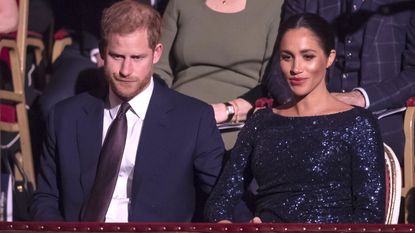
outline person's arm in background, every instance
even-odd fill
[[[408,98],[414,96],[415,90],[415,2],[410,2],[409,5],[404,7],[404,9],[411,8],[409,22],[399,22],[392,27],[398,28],[399,26],[402,30],[406,30],[406,35],[401,35],[401,38],[389,43],[398,43],[404,47],[401,54],[393,53],[395,51],[383,52],[378,56],[383,56],[377,59],[380,61],[371,61],[373,70],[382,70],[377,66],[388,66],[392,69],[397,66],[401,68],[401,72],[395,77],[377,77],[382,81],[378,83],[369,83],[366,85],[362,85],[360,91],[356,90],[344,93],[334,93],[335,96],[342,101],[347,103],[365,107],[373,111],[402,107]],[[392,59],[400,59],[402,57],[401,65],[397,63],[391,64],[389,60]],[[379,33],[377,40],[388,38],[387,35],[380,35]],[[361,80],[365,80],[369,78],[361,76]],[[391,30],[381,30],[387,33]],[[370,59],[361,58],[368,62]],[[365,99],[363,92],[367,95]],[[388,14],[386,17],[391,17]],[[396,21],[399,21],[397,17]]]
[[[163,80],[168,87],[172,86],[174,79],[173,69],[174,69],[172,62],[170,58],[172,54],[171,53],[178,29],[177,26],[178,22],[178,10],[176,6],[176,0],[170,0],[167,5],[163,15],[163,22],[161,36],[161,42],[164,48],[163,53],[158,63],[154,67],[153,71],[157,76]]]
[[[18,21],[18,9],[16,0],[1,0],[0,3],[0,33],[8,33],[16,30],[17,29]]]

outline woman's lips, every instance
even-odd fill
[[[289,78],[289,81],[292,86],[298,86],[303,84],[306,80],[306,78]]]

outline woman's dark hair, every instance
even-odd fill
[[[331,50],[335,48],[335,38],[333,30],[330,24],[324,19],[318,15],[309,13],[303,13],[301,14],[293,15],[287,19],[280,25],[278,34],[277,39],[277,49],[279,49],[280,43],[282,38],[286,32],[292,29],[304,28],[308,29],[314,33],[319,40],[319,43],[321,47],[325,52],[327,56],[329,55]]]

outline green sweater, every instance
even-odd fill
[[[195,97],[208,103],[226,102],[239,96],[256,86],[260,82],[274,47],[279,23],[282,0],[248,0],[245,9],[236,13],[222,13],[214,11],[205,5],[205,0],[170,0],[163,17],[163,24],[161,41],[164,46],[164,51],[161,59],[155,67],[154,73],[158,74],[170,87],[184,94]]]

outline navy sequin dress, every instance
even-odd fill
[[[369,111],[356,107],[347,111],[328,115],[304,117],[285,117],[273,113],[271,109],[260,110],[252,116],[241,131],[231,156],[207,202],[205,213],[209,221],[217,221],[225,219],[232,220],[233,207],[237,204],[250,181],[255,178],[259,186],[257,195],[255,215],[260,217],[263,222],[335,223],[383,223],[385,212],[385,170],[383,146],[376,120]]]

